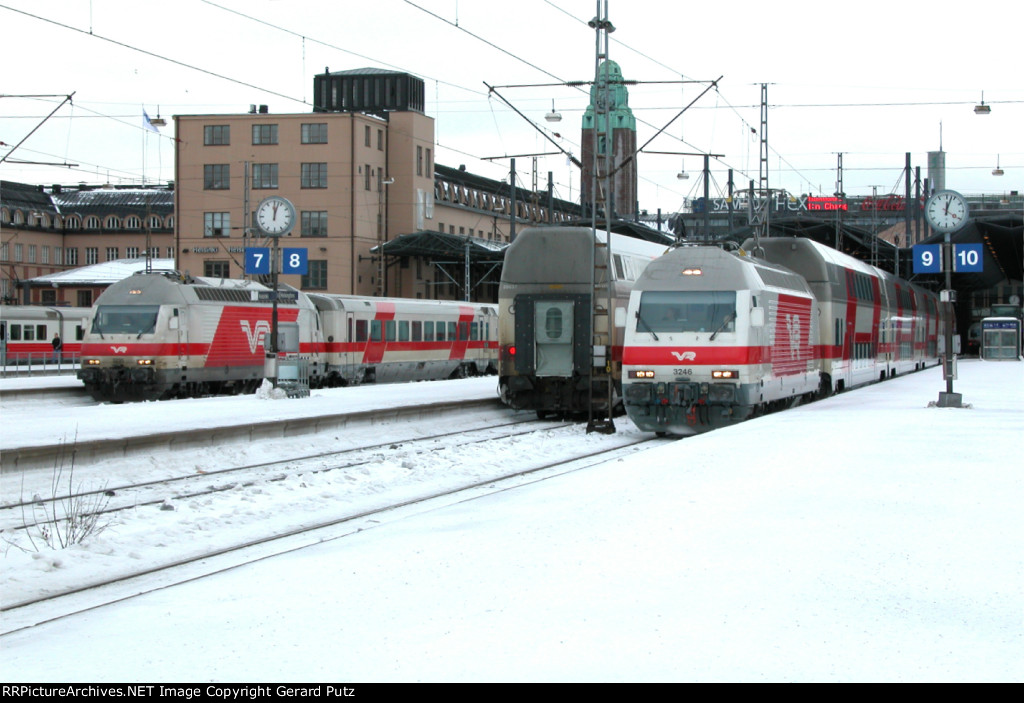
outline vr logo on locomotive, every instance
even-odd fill
[[[257,345],[265,346],[265,335],[271,332],[271,326],[270,322],[263,320],[256,321],[255,329],[252,328],[249,320],[241,320],[240,325],[246,336],[249,346],[250,352],[255,355]]]

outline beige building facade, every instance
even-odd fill
[[[272,246],[254,226],[253,213],[261,200],[272,195],[288,198],[296,209],[296,222],[291,234],[280,241],[281,246],[307,249],[310,272],[305,276],[284,276],[281,281],[305,290],[373,296],[379,289],[380,266],[373,261],[371,249],[387,239],[391,229],[404,232],[428,227],[433,189],[433,119],[414,112],[392,113],[385,119],[363,113],[339,113],[257,114],[176,116],[176,255],[179,269],[197,275],[237,278],[243,275],[245,246]]]

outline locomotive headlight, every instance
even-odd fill
[[[98,359],[86,359],[84,363],[87,365],[91,366],[100,365],[101,361]]]
[[[653,379],[656,373],[652,370],[631,370],[629,373],[629,378],[638,379]]]
[[[154,363],[152,359],[138,359],[136,363],[141,366],[150,366]]]
[[[728,379],[736,379],[740,376],[737,370],[713,370],[711,375],[713,379],[719,380]]]

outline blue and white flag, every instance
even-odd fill
[[[156,126],[153,124],[145,110],[143,110],[143,124],[144,128],[148,130],[158,134],[160,133]]]

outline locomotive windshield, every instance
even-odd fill
[[[636,329],[640,332],[665,333],[694,332],[731,332],[735,330],[736,307],[736,293],[732,291],[644,291],[641,296]]]
[[[159,306],[124,306],[102,305],[98,307],[93,321],[92,332],[100,334],[137,334],[152,333],[155,329],[157,318],[159,311]]]

